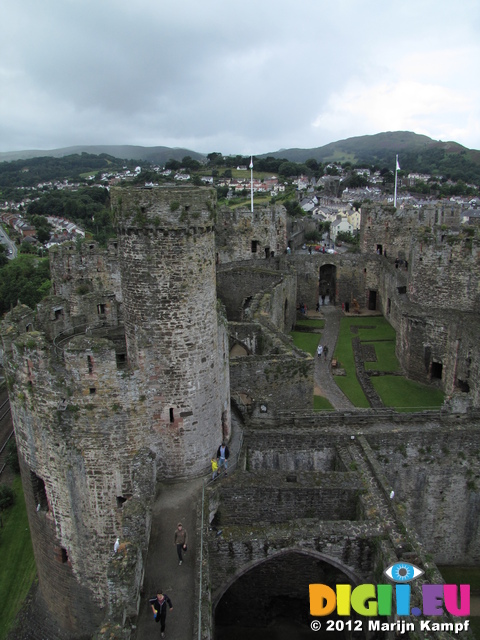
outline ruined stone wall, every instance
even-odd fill
[[[252,303],[253,298],[259,294],[273,295],[268,315],[276,327],[281,331],[290,330],[291,324],[295,316],[296,277],[294,273],[283,270],[272,269],[273,264],[278,267],[278,262],[262,264],[262,268],[252,268],[254,265],[228,268],[220,268],[217,273],[217,295],[225,306],[228,320],[233,321],[242,321],[249,315],[247,311]]]
[[[474,240],[470,237],[439,232],[437,237],[424,232],[418,239],[411,253],[411,266],[409,271],[408,295],[410,300],[414,300],[429,308],[452,309],[459,311],[480,311],[480,240]]]
[[[252,522],[273,524],[305,518],[316,518],[329,521],[344,520],[357,520],[358,515],[357,496],[358,479],[347,473],[324,473],[318,476],[303,472],[299,472],[293,477],[280,472],[269,471],[259,475],[252,474],[252,478],[238,480],[234,487],[222,487],[220,499],[221,503],[217,518],[219,526],[244,524],[246,512]]]
[[[249,355],[230,358],[230,380],[232,397],[235,397],[238,407],[242,410],[250,412],[255,411],[268,411],[274,415],[279,411],[311,408],[313,402],[314,372],[314,359],[309,355],[295,348],[290,338],[269,334],[265,325],[261,334],[257,334],[257,344],[260,339],[263,347],[261,355]]]
[[[233,209],[222,207],[218,209],[215,227],[216,241],[216,250],[218,262],[222,264],[227,262],[247,260],[261,260],[284,253],[287,245],[287,232],[286,209],[280,205],[267,205],[261,206],[255,205],[253,214],[248,207],[240,207]]]
[[[282,275],[282,279],[268,291],[256,294],[244,311],[244,318],[250,318],[261,323],[266,324],[273,330],[287,333],[294,327],[296,319],[296,277],[291,273]]]
[[[480,242],[473,229],[460,227],[460,207],[449,205],[430,205],[417,209],[397,209],[376,205],[365,205],[362,209],[360,240],[361,251],[366,256],[374,254],[380,249],[386,265],[386,259],[392,263],[399,258],[398,273],[407,270],[408,279],[403,285],[410,300],[430,308],[476,311],[480,308],[479,262]]]
[[[118,241],[115,239],[110,241],[107,249],[102,249],[95,241],[85,241],[80,243],[68,242],[50,248],[49,253],[50,265],[54,294],[66,299],[70,300],[80,292],[86,293],[94,291],[99,292],[112,291],[118,301],[122,301],[120,282],[120,274],[118,258]]]
[[[367,254],[376,253],[380,244],[382,249],[382,255],[386,252],[387,257],[391,259],[397,258],[410,261],[410,253],[419,229],[428,228],[432,230],[443,226],[457,231],[460,224],[461,210],[458,205],[439,203],[434,203],[418,208],[396,208],[390,205],[364,204],[361,210],[360,245],[362,253]]]
[[[473,406],[479,406],[479,392],[478,376],[480,369],[480,355],[477,346],[480,339],[480,324],[473,314],[455,314],[451,312],[440,312],[434,315],[426,312],[423,316],[413,310],[408,310],[402,316],[397,332],[397,354],[408,376],[419,381],[437,383],[448,395],[458,391],[468,393]]]
[[[379,291],[379,278],[382,266],[378,255],[365,256],[353,253],[333,254],[293,255],[288,258],[288,262],[295,268],[297,275],[297,301],[306,303],[308,309],[315,309],[320,291],[319,286],[320,277],[324,279],[322,287],[328,287],[335,297],[335,303],[339,305],[347,303],[351,305],[353,298],[357,300],[362,308],[368,308],[370,290]],[[332,273],[330,277],[333,282],[325,281],[325,277],[322,273],[322,267],[328,267]],[[382,303],[382,298],[380,294],[377,298],[377,309],[381,309]]]
[[[438,564],[478,564],[480,557],[480,466],[479,458],[480,440],[477,430],[451,426],[445,429],[433,432],[414,431],[398,434],[387,433],[368,436],[368,440],[395,492],[395,501],[404,507],[409,521],[416,531],[425,548]]]
[[[231,395],[244,397],[249,406],[253,410],[252,403],[258,408],[262,405],[274,414],[279,411],[286,410],[302,410],[312,408],[313,404],[313,377],[314,361],[298,360],[292,361],[291,356],[270,356],[248,356],[244,358],[233,358],[230,364]]]
[[[324,472],[338,470],[342,467],[337,455],[335,445],[330,438],[320,434],[302,434],[300,438],[297,433],[283,431],[279,433],[270,431],[262,433],[257,432],[250,433],[246,445],[246,465],[248,469],[253,471],[268,470]]]
[[[215,192],[207,188],[184,188],[112,190],[111,199],[119,235],[120,268],[124,303],[125,331],[129,366],[137,370],[145,385],[147,422],[157,439],[155,447],[159,468],[166,477],[198,474],[207,467],[211,453],[222,437],[222,416],[225,410],[224,385],[221,381],[225,364],[219,360],[219,342],[216,295],[214,230]]]

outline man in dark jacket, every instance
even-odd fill
[[[152,608],[153,614],[154,612],[155,621],[161,623],[161,638],[165,637],[165,628],[167,609],[167,603],[171,612],[173,610],[173,606],[171,601],[168,595],[162,593],[162,590],[159,590],[155,598],[150,599],[149,602]]]
[[[220,472],[223,465],[225,471],[225,475],[227,475],[227,470],[229,454],[229,450],[227,445],[223,441],[217,451],[218,467]]]

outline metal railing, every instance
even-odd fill
[[[214,479],[210,474],[208,479],[204,479],[202,486],[201,519],[200,552],[199,587],[198,610],[198,640],[201,640],[202,622],[202,604],[203,582],[203,552],[205,523],[204,519],[205,513],[205,491],[206,487],[213,484],[226,475],[224,467],[222,472],[220,472]],[[229,458],[228,468],[231,472],[235,470],[238,465],[243,446],[243,433],[241,431],[238,448],[232,459]]]

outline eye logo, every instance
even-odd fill
[[[384,570],[384,573],[391,581],[399,583],[407,583],[418,577],[425,572],[414,565],[407,563],[398,562],[391,565]]]

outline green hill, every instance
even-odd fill
[[[398,153],[401,168],[406,171],[439,175],[451,179],[480,184],[480,151],[468,149],[457,143],[437,141],[426,136],[408,132],[385,132],[373,135],[356,137],[341,140],[321,147],[309,149],[285,149],[260,156],[264,157],[271,156],[301,163],[311,158],[323,163],[330,162],[348,162],[361,165],[374,165],[380,167],[395,167],[395,157]]]
[[[0,162],[4,161],[8,162],[16,160],[22,160],[43,157],[52,157],[59,158],[76,154],[86,153],[90,155],[101,155],[105,154],[118,159],[146,161],[163,165],[170,159],[179,160],[186,156],[190,156],[194,159],[201,161],[205,159],[204,155],[193,151],[181,148],[171,148],[162,146],[148,147],[128,145],[82,145],[55,149],[51,150],[29,150],[10,152],[0,152]]]

